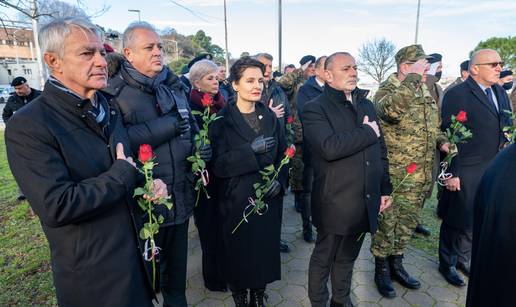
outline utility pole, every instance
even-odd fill
[[[44,76],[41,50],[40,48],[38,36],[38,22],[37,18],[38,14],[37,2],[36,0],[32,0],[32,19],[31,17],[32,23],[32,27],[34,40],[35,44],[36,54],[38,66],[38,71],[40,82],[40,89],[43,89],[45,81]]]
[[[417,44],[418,40],[419,21],[420,15],[420,10],[421,0],[418,0],[417,16],[416,21],[415,38],[415,44]]]
[[[138,14],[138,21],[141,22],[141,11],[138,9],[128,9],[129,12],[134,12]]]
[[[279,70],[281,73],[282,69],[282,1],[280,0],[278,0],[279,7],[278,8],[278,28],[279,48],[279,57],[278,55],[279,63]]]
[[[226,0],[224,0],[224,17],[225,35],[225,48],[226,68],[226,77],[229,72],[229,60],[228,41],[227,22],[227,17]]]

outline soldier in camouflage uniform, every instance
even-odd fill
[[[315,74],[315,57],[310,55],[303,57],[300,62],[301,68],[295,70],[282,76],[278,82],[281,87],[289,99],[289,104],[292,117],[294,121],[293,125],[294,131],[294,143],[296,147],[296,154],[291,160],[291,168],[289,182],[291,189],[295,196],[296,209],[298,209],[302,199],[303,183],[303,172],[304,166],[302,154],[302,149],[303,135],[301,122],[298,115],[297,104],[297,93],[300,87],[305,83],[307,79]]]
[[[392,74],[386,81],[382,83],[374,98],[375,106],[381,123],[388,152],[390,176],[395,188],[407,174],[406,167],[413,162],[417,165],[416,171],[407,178],[402,185],[396,190],[392,206],[384,211],[378,226],[378,230],[372,240],[371,251],[375,257],[375,282],[380,293],[386,297],[395,297],[396,293],[392,285],[391,276],[404,286],[413,289],[419,289],[420,282],[408,274],[404,268],[402,262],[404,250],[418,222],[425,195],[433,186],[432,169],[435,147],[446,151],[448,146],[446,139],[439,129],[440,121],[437,107],[425,84],[428,58],[420,45],[411,45],[398,51],[395,57],[397,65],[397,73]]]

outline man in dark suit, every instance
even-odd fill
[[[309,151],[309,145],[304,141],[301,146],[303,154],[302,159],[304,166],[302,181],[303,190],[300,194],[298,206],[300,210],[302,220],[303,236],[304,240],[308,243],[312,243],[315,241],[313,235],[311,217],[311,207],[310,203],[311,199],[311,194],[313,182],[313,170],[311,166],[311,157]],[[302,111],[305,104],[322,94],[325,80],[324,73],[324,66],[327,56],[320,56],[315,63],[315,76],[311,76],[300,88],[296,97],[297,101],[297,105],[298,117],[302,123]]]
[[[468,120],[463,124],[472,132],[473,137],[465,143],[458,144],[458,154],[452,161],[448,171],[454,176],[446,181],[446,186],[438,205],[438,213],[442,221],[440,233],[439,256],[440,265],[439,270],[448,282],[456,286],[465,286],[464,280],[457,274],[456,268],[461,270],[465,275],[469,275],[473,222],[473,203],[478,184],[489,163],[504,145],[506,141],[502,131],[508,115],[504,111],[509,109],[502,101],[503,89],[497,84],[503,64],[499,55],[495,50],[485,49],[474,53],[470,61],[470,75],[466,81],[450,89],[444,96],[442,114],[442,130],[450,127],[452,115],[456,115],[461,111],[466,111]]]
[[[317,239],[310,261],[308,295],[313,307],[325,307],[328,300],[327,280],[331,273],[332,289],[331,307],[353,306],[350,299],[350,290],[353,265],[362,245],[364,232],[376,232],[378,213],[390,205],[391,186],[388,169],[387,150],[377,120],[376,113],[371,101],[366,98],[368,92],[357,88],[357,67],[354,59],[349,53],[339,52],[328,57],[325,64],[326,85],[322,94],[304,106],[303,119],[305,139],[310,145],[314,175],[312,199],[312,215],[314,224],[317,228]]]

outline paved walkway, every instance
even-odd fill
[[[398,307],[411,306],[465,306],[466,287],[458,289],[448,284],[437,271],[437,264],[436,260],[421,252],[413,249],[407,251],[404,262],[408,271],[419,278],[422,285],[420,290],[408,290],[395,283],[395,288],[398,295],[395,299],[385,299],[378,293],[374,284],[374,260],[369,250],[369,235],[364,242],[361,252],[356,262],[353,275],[352,292],[352,299],[356,306],[394,306]],[[308,265],[313,245],[303,241],[301,235],[301,221],[300,216],[293,208],[293,198],[290,193],[285,202],[284,213],[284,221],[282,238],[289,242],[292,251],[288,254],[282,254],[282,280],[267,286],[268,306],[310,306],[307,294]],[[201,250],[196,228],[191,226],[190,233],[187,294],[188,302],[194,306],[234,306],[230,292],[224,293],[207,291],[204,287],[201,270]]]

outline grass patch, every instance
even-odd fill
[[[17,191],[17,186],[12,176],[8,166],[5,148],[3,131],[0,131],[0,230],[1,234],[0,241],[0,290],[0,306],[57,306],[50,267],[48,243],[42,231],[38,217],[31,216],[28,203],[16,201]]]

